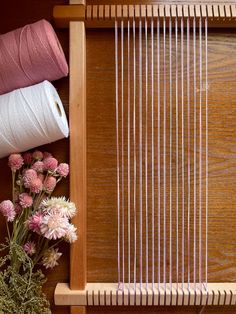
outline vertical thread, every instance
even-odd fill
[[[185,264],[184,258],[185,256],[185,247],[184,249],[185,241],[184,235],[185,231],[185,215],[184,217],[185,211],[185,201],[184,176],[184,21],[182,16],[181,21],[181,93],[182,113],[182,134],[181,132],[182,138],[182,289],[184,285]]]
[[[166,291],[166,20],[164,16],[163,21],[163,85],[164,83],[163,92],[163,111],[164,109],[163,118],[163,278],[164,288]]]
[[[136,268],[137,260],[136,262],[137,246],[136,242],[137,240],[137,223],[136,202],[136,152],[136,43],[135,36],[136,38],[135,29],[136,31],[135,18],[133,21],[133,148],[134,160],[133,169],[134,173],[133,198],[134,218],[134,288],[136,292]]]
[[[149,268],[148,262],[149,258],[149,254],[148,247],[149,249],[148,240],[148,234],[149,236],[148,227],[148,101],[149,103],[148,94],[148,87],[149,89],[148,82],[148,34],[147,23],[147,19],[145,19],[145,192],[146,196],[145,201],[145,212],[146,232],[146,289],[148,289],[148,284],[149,280],[148,276]]]
[[[202,289],[202,20],[200,16],[199,21],[199,60],[200,64],[199,71],[199,85],[200,89],[199,94],[199,281],[200,289]]]
[[[170,113],[169,111],[170,117],[170,127],[169,125],[170,133],[170,141],[169,145],[170,153],[169,151],[170,157],[170,161],[169,168],[170,166],[169,172],[170,170],[169,179],[170,188],[169,205],[169,221],[170,229],[169,241],[170,239],[169,248],[170,252],[169,253],[169,278],[170,288],[172,291],[172,20],[170,17],[169,22],[169,73],[169,85],[170,83],[169,92],[169,97]]]
[[[118,240],[118,252],[117,250],[118,258],[118,262],[117,260],[118,268],[118,287],[120,288],[121,277],[120,274],[120,171],[119,167],[120,163],[119,156],[120,152],[119,151],[119,100],[118,91],[119,93],[118,84],[118,23],[119,22],[115,21],[115,64],[116,84],[116,144],[117,164],[117,212],[118,228],[117,232],[118,232],[117,236]]]
[[[196,117],[197,119],[196,98],[196,19],[194,16],[193,23],[193,70],[194,100],[194,164],[193,162],[194,168],[194,181],[193,179],[194,190],[193,194],[194,200],[193,204],[194,206],[194,218],[193,216],[194,224],[194,233],[193,238],[194,236],[193,247],[193,275],[194,289],[196,292],[196,211],[197,211],[196,207],[197,201],[196,180],[197,176],[196,171],[197,159],[196,155],[197,147],[196,122],[197,124]]]
[[[161,191],[160,193],[161,188],[160,179],[161,179],[161,175],[160,170],[161,172],[160,161],[160,151],[161,147],[160,140],[160,134],[161,130],[160,121],[160,21],[158,17],[157,22],[157,94],[158,100],[157,98],[158,106],[158,126],[157,135],[158,141],[157,145],[158,169],[158,175],[157,173],[158,179],[158,192],[157,190],[158,196],[158,289],[160,292],[160,287],[161,267],[161,252],[160,248],[161,244],[161,219],[160,215],[161,207]]]
[[[205,98],[206,105],[205,103],[206,109],[205,107],[206,113],[206,144],[205,142],[206,148],[206,198],[206,227],[205,225],[206,231],[206,238],[205,259],[205,279],[206,287],[207,289],[208,275],[208,21],[206,17],[205,22],[205,72],[205,94],[206,100]]]
[[[178,111],[179,113],[178,104],[178,54],[178,19],[176,16],[175,23],[175,34],[176,62],[176,78],[175,76],[176,82],[176,286],[178,290],[178,283],[179,279],[178,275],[179,265],[179,231],[178,227],[179,215],[179,189],[178,164],[179,160],[178,153]]]
[[[125,222],[124,224],[125,220],[124,214],[125,216],[124,204],[125,200],[124,191],[124,23],[122,19],[121,24],[121,160],[121,171],[122,175],[121,176],[122,198],[121,203],[122,201],[122,280],[123,284],[122,288],[124,291],[125,275],[125,232],[124,228]]]
[[[127,104],[128,110],[128,122],[127,120],[128,126],[128,140],[127,138],[128,144],[128,166],[127,164],[128,171],[127,175],[128,187],[128,285],[130,290],[130,281],[131,277],[130,272],[130,240],[131,242],[130,233],[130,200],[131,196],[130,194],[131,190],[130,185],[130,22],[128,19],[127,28],[127,51],[128,57],[127,55],[128,69],[128,94]]]
[[[190,187],[191,179],[191,168],[190,147],[191,144],[190,139],[191,135],[190,130],[190,81],[190,21],[188,16],[187,21],[187,101],[188,111],[187,115],[188,131],[188,151],[187,149],[188,157],[188,162],[187,160],[188,168],[188,172],[187,170],[188,176],[188,201],[187,199],[188,205],[187,220],[188,232],[188,236],[187,234],[188,240],[188,246],[187,244],[188,252],[188,289],[190,289],[190,265],[191,261],[190,256],[191,256],[190,249],[190,213],[191,207],[190,209],[191,203],[191,185]]]
[[[140,289],[142,289],[142,21],[140,18],[139,23],[139,152],[140,156],[139,161],[139,199],[140,205],[139,203],[140,209]]]
[[[151,135],[151,156],[151,172],[152,200],[152,290],[154,290],[155,274],[154,275],[155,255],[154,257],[155,251],[154,252],[155,239],[154,234],[155,234],[154,230],[155,220],[155,215],[154,211],[155,207],[155,198],[154,184],[155,186],[154,177],[154,31],[153,18],[151,21]]]

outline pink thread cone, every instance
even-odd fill
[[[55,32],[50,23],[45,20],[41,20],[35,23],[30,24],[5,34],[0,35],[0,70],[0,95],[22,87],[30,86],[45,80],[53,81],[68,75],[68,66],[61,46]]]

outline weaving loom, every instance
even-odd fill
[[[58,284],[55,294],[56,305],[71,305],[73,313],[84,313],[86,305],[236,305],[236,284],[231,282],[227,283],[216,283],[208,282],[208,261],[209,257],[208,232],[209,221],[208,170],[209,159],[208,129],[208,28],[227,27],[234,27],[236,19],[236,4],[215,5],[88,5],[75,3],[69,6],[56,6],[54,12],[55,21],[59,27],[70,27],[70,107],[71,199],[76,202],[79,212],[74,222],[79,229],[79,241],[71,247],[71,269],[70,286],[66,284]],[[116,235],[117,283],[87,283],[86,246],[87,213],[86,134],[86,44],[85,27],[90,28],[110,28],[113,33],[114,57],[113,56],[114,86],[112,109],[113,117],[111,122],[115,136],[115,142],[111,144],[116,155],[116,194],[113,199],[111,219],[117,225],[113,231]]]

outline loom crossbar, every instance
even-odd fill
[[[160,290],[156,289],[152,290],[151,284],[148,289],[144,288],[142,290],[138,289],[134,290],[132,285],[129,290],[128,283],[123,291],[117,290],[117,283],[87,283],[85,290],[70,290],[69,285],[65,283],[57,284],[57,287],[55,293],[55,301],[56,305],[99,306],[136,306],[166,306],[177,305],[181,306],[198,305],[236,305],[236,283],[208,283],[208,290],[193,289],[195,288],[192,284],[188,289],[187,283],[183,288],[172,285],[172,291],[168,286],[165,291],[163,283],[160,287]]]
[[[128,19],[142,19],[161,18],[159,19],[174,17],[183,18],[191,18],[208,17],[209,20],[208,27],[219,28],[223,28],[227,27],[232,28],[236,27],[236,4],[200,4],[173,5],[175,4],[167,5],[91,5],[86,6],[78,4],[79,5],[59,5],[54,7],[53,13],[55,22],[58,27],[64,28],[69,27],[69,21],[84,21],[87,28],[113,28],[115,19],[123,19],[124,21]]]

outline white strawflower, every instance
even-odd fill
[[[65,240],[69,242],[70,243],[72,243],[76,241],[77,240],[77,236],[76,232],[77,228],[72,224],[69,224],[69,225],[66,232],[65,236]]]
[[[43,267],[44,265],[46,269],[51,268],[53,268],[58,265],[58,259],[61,257],[62,253],[58,252],[58,248],[54,249],[55,248],[50,248],[52,249],[49,249],[45,252],[43,257],[42,259]]]
[[[68,219],[57,214],[46,214],[42,219],[42,221],[40,227],[41,234],[45,237],[50,240],[54,240],[59,239],[65,236],[69,225]]]
[[[76,213],[76,208],[74,203],[72,202],[71,202],[64,197],[53,197],[43,200],[40,206],[44,213],[53,214],[58,214],[69,219],[71,219]]]

